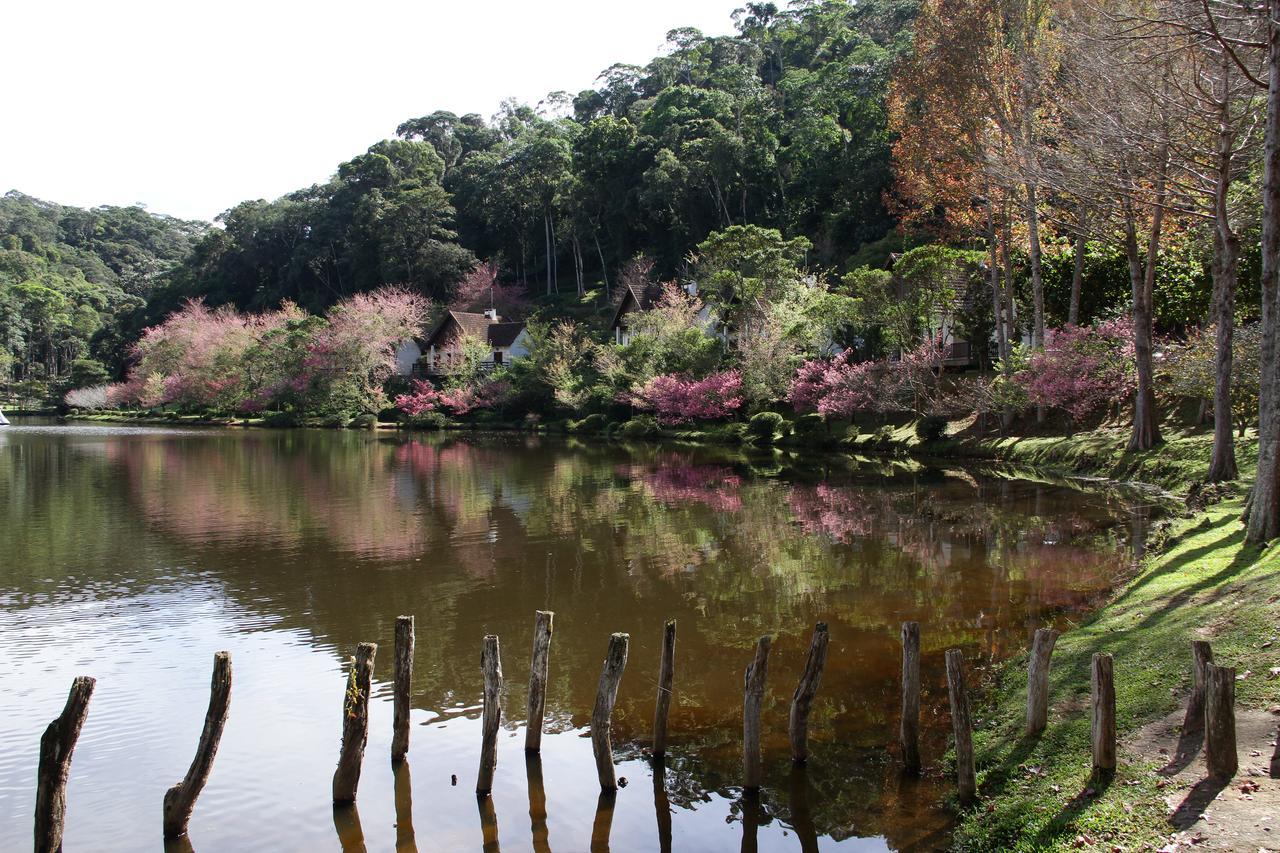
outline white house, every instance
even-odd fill
[[[489,353],[482,363],[488,370],[530,355],[532,343],[524,322],[504,322],[493,308],[480,313],[448,311],[433,331],[422,341],[405,342],[397,354],[397,368],[401,375],[438,375],[447,373],[461,360],[461,342],[464,337],[476,338],[488,345]]]

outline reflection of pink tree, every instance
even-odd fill
[[[835,541],[847,544],[857,538],[871,536],[878,513],[865,499],[865,494],[855,489],[822,484],[815,486],[793,486],[789,491],[789,503],[793,516],[806,533],[827,536]]]
[[[701,504],[719,512],[737,512],[742,509],[741,488],[743,480],[728,467],[712,465],[689,465],[677,454],[664,454],[655,466],[628,466],[624,473],[643,484],[647,492],[656,500],[671,505],[693,502]]]

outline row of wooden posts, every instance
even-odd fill
[[[54,853],[61,849],[68,777],[73,749],[85,720],[96,680],[84,676],[75,678],[63,713],[48,726],[41,740],[35,822],[35,853]],[[1237,769],[1234,710],[1235,669],[1214,665],[1208,642],[1193,642],[1194,680],[1183,731],[1204,727],[1208,769],[1213,776],[1231,777]],[[183,780],[166,792],[163,802],[163,831],[166,839],[184,836],[197,799],[209,777],[228,714],[232,676],[230,655],[226,651],[215,654],[210,703],[194,761]],[[376,644],[360,643],[351,666],[343,702],[343,726],[339,762],[331,782],[334,804],[355,803],[368,733],[368,713]],[[611,740],[611,719],[628,654],[629,634],[615,633],[610,637],[591,718],[591,738],[600,787],[605,793],[618,789]],[[771,636],[760,637],[744,676],[743,725],[743,789],[749,795],[759,790],[762,778],[761,713],[765,695]],[[977,794],[970,709],[961,649],[948,649],[944,657],[955,745],[958,792],[961,803],[973,802]],[[496,765],[503,679],[498,636],[486,635],[480,661],[483,677],[482,741],[476,792],[482,799],[491,793]],[[903,622],[900,740],[904,770],[912,774],[920,772],[920,630],[917,622]],[[1095,775],[1111,775],[1116,767],[1115,691],[1111,655],[1095,654],[1092,661],[1092,756]],[[808,717],[825,668],[829,635],[826,623],[815,626],[805,665],[790,705],[789,732],[793,763],[804,764],[808,757]],[[551,611],[536,611],[529,681],[525,750],[531,754],[540,752],[554,615]],[[396,619],[392,761],[400,762],[409,751],[410,702],[415,633],[412,615]],[[1030,737],[1047,727],[1050,660],[1059,632],[1044,627],[1035,632],[1029,661],[1025,732]],[[675,669],[676,621],[670,620],[664,629],[653,728],[653,757],[660,761],[665,757]]]

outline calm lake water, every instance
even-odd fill
[[[29,849],[39,737],[78,673],[99,679],[72,767],[66,840],[69,852],[160,849],[162,793],[184,775],[203,723],[214,651],[231,650],[235,675],[231,713],[212,776],[191,822],[190,847],[198,851],[427,850],[685,851],[933,849],[947,840],[947,781],[935,767],[919,781],[901,778],[896,759],[901,620],[922,623],[924,761],[937,765],[949,730],[942,651],[960,645],[974,669],[1024,649],[1034,628],[1078,617],[1103,595],[1140,545],[1148,510],[1131,494],[1024,480],[954,465],[592,443],[524,436],[192,430],[66,426],[19,419],[0,436],[0,850]],[[345,665],[360,640],[379,643],[370,736],[356,813],[331,808],[329,787],[338,752]],[[614,740],[623,787],[611,809],[599,803],[587,725],[609,634],[630,632],[631,650],[615,713]],[[739,785],[743,671],[758,635],[774,635],[764,722],[765,785],[760,809],[744,808]],[[473,794],[480,742],[481,642],[487,632],[500,635],[507,685],[492,814],[483,814]],[[786,737],[787,709],[815,621],[830,623],[829,662],[812,718],[809,768],[792,772]],[[389,760],[393,631],[397,614],[417,616],[410,761],[394,773]],[[527,763],[523,750],[525,691],[536,609],[556,611],[542,763]],[[679,623],[670,759],[657,779],[646,758],[663,624],[671,617]]]

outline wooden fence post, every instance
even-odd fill
[[[1206,730],[1206,762],[1210,775],[1219,778],[1228,779],[1235,775],[1238,769],[1238,762],[1235,717],[1235,668],[1206,664],[1205,718]]]
[[[1091,730],[1093,769],[1095,775],[1105,777],[1113,773],[1116,766],[1116,709],[1112,655],[1104,653],[1095,653],[1092,658],[1091,677],[1092,718]]]
[[[210,775],[228,715],[232,678],[230,652],[220,651],[215,654],[208,709],[195,757],[184,779],[165,793],[163,800],[163,834],[166,839],[178,838],[186,834],[195,803]]]
[[[744,790],[755,791],[760,788],[762,773],[761,742],[761,713],[765,693],[771,637],[766,635],[758,638],[753,660],[744,673],[743,756]]]
[[[791,742],[793,761],[799,764],[805,763],[808,755],[807,744],[808,719],[814,698],[819,688],[825,664],[829,639],[828,627],[825,622],[817,622],[803,672],[794,693],[789,716],[789,733]]]
[[[393,763],[403,760],[407,754],[409,748],[410,728],[410,711],[413,661],[415,642],[415,618],[411,614],[397,617],[395,625],[393,735],[391,749],[391,756]]]
[[[1192,733],[1202,730],[1205,722],[1206,667],[1214,662],[1210,643],[1198,640],[1192,642],[1193,664],[1193,684],[1182,726],[1182,734]]]
[[[40,746],[34,832],[34,849],[36,853],[61,853],[66,805],[66,790],[73,751],[87,715],[89,702],[96,683],[94,678],[81,676],[74,679],[62,713],[48,725],[41,739]]]
[[[526,752],[539,752],[545,712],[545,703],[549,669],[549,656],[553,630],[554,613],[550,611],[536,611],[527,708],[527,720],[525,746]]]
[[[1028,684],[1025,735],[1031,736],[1043,732],[1047,725],[1049,680],[1051,656],[1060,632],[1049,628],[1040,628],[1035,632],[1028,667]]]
[[[500,658],[499,638],[495,635],[485,635],[481,659],[484,684],[482,722],[482,748],[476,790],[478,797],[487,797],[492,790],[493,780],[497,759],[497,738],[501,714],[500,702],[503,680]]]
[[[949,649],[945,655],[945,661],[956,753],[958,796],[963,806],[972,803],[976,797],[976,779],[972,738],[972,723],[965,681],[963,654],[960,649]]]
[[[625,633],[614,633],[611,637],[599,682],[597,694],[591,720],[591,736],[601,791],[617,790],[617,785],[611,743],[611,717],[616,701],[618,688],[627,660],[629,644],[629,635]]]
[[[676,637],[676,620],[667,620],[665,627],[661,655],[657,694],[655,709],[654,728],[653,757],[660,759],[665,758],[668,727],[668,717],[673,694],[674,661]]]
[[[348,677],[348,684],[343,703],[343,732],[339,763],[332,780],[333,803],[355,803],[364,752],[367,743],[369,698],[372,674],[377,647],[374,643],[360,643]]]
[[[920,630],[917,621],[902,622],[901,632],[902,652],[902,685],[900,735],[905,770],[910,773],[918,773],[920,769],[919,741],[920,693]]]

